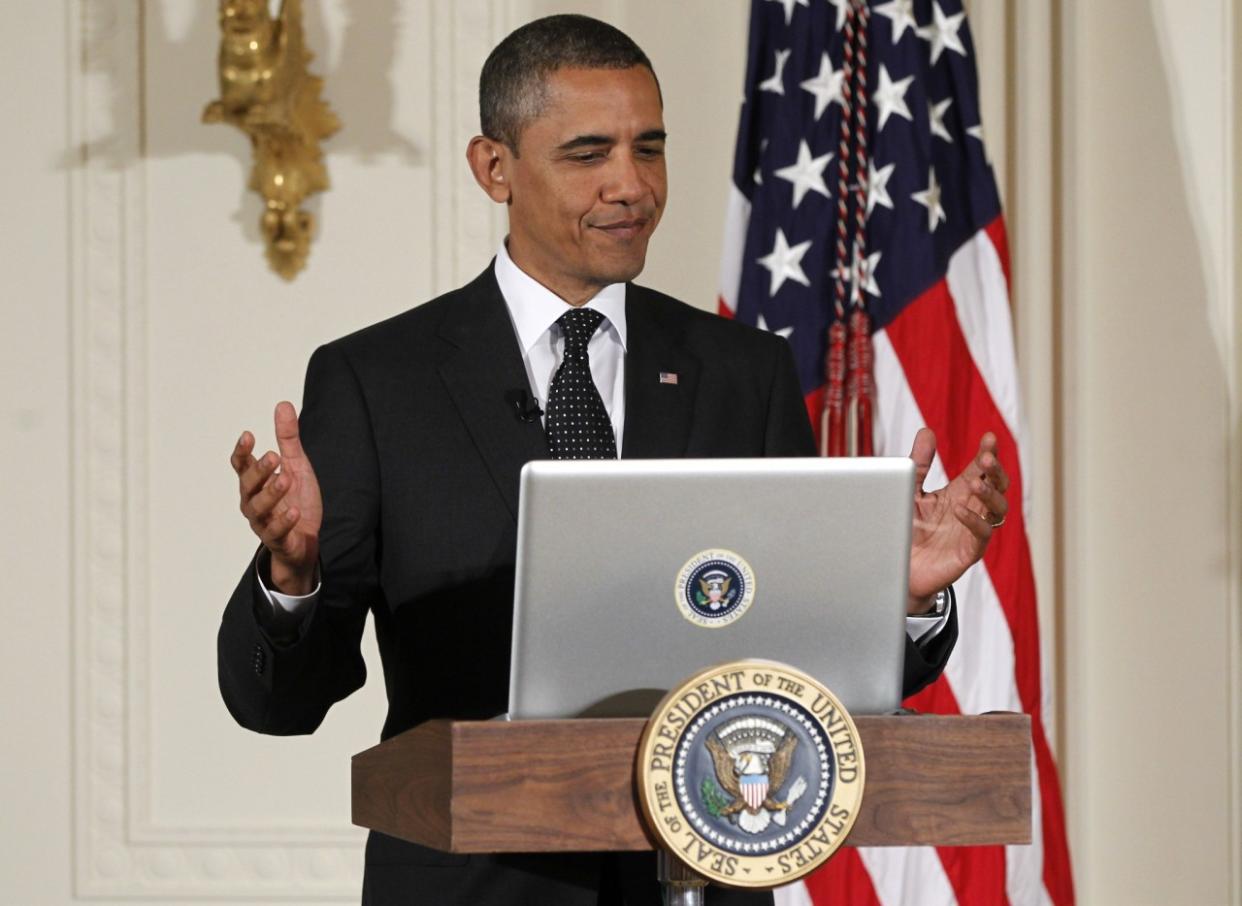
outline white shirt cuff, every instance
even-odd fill
[[[908,615],[906,619],[906,631],[910,638],[917,644],[926,644],[933,640],[944,628],[947,624],[951,615],[954,602],[953,596],[949,594],[943,614]]]
[[[256,558],[256,577],[260,588],[272,607],[273,618],[287,625],[296,622],[307,613],[312,605],[317,601],[321,588],[321,578],[316,567],[315,588],[309,593],[301,596],[285,594],[267,587],[263,577],[264,571],[261,567],[264,563],[263,559],[271,556],[263,549]]]

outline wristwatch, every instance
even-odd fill
[[[954,593],[951,585],[935,593],[932,609],[924,615],[928,616],[941,617],[946,613],[949,608],[950,604],[954,599]]]

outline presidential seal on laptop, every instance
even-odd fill
[[[747,561],[732,551],[721,549],[709,549],[697,553],[684,564],[675,580],[674,593],[678,609],[688,621],[705,628],[720,628],[731,624],[741,617],[749,608],[754,599],[756,585],[754,573]]]
[[[666,850],[714,883],[745,888],[768,888],[792,882],[823,864],[843,842],[858,814],[864,783],[863,752],[854,722],[831,691],[807,674],[781,663],[744,659],[715,667],[691,677],[662,700],[645,729],[639,748],[639,794],[648,825]]]

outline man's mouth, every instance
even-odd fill
[[[594,228],[599,229],[609,236],[618,239],[628,240],[636,237],[643,232],[649,221],[645,218],[633,218],[624,220],[615,221],[604,224],[595,224]]]

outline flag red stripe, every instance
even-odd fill
[[[946,874],[950,879],[956,895],[958,906],[1008,906],[1009,900],[1006,888],[1006,855],[1005,846],[991,846],[961,847],[938,847],[937,851]]]
[[[814,904],[848,904],[852,906],[883,906],[876,893],[871,877],[857,850],[851,847],[844,847],[835,854],[827,864],[803,880]]]
[[[1009,250],[1008,246],[1006,225],[1003,217],[996,217],[984,230],[989,239],[996,250],[1004,273],[1006,284],[1010,291],[1010,298],[1012,298],[1012,285]]]
[[[1042,813],[1044,856],[1043,880],[1050,899],[1057,906],[1073,906],[1075,901],[1072,879],[1072,869],[1068,849],[1068,841],[1062,805],[1062,796],[1057,769],[1047,740],[1042,721],[1032,715],[1032,734]]]

